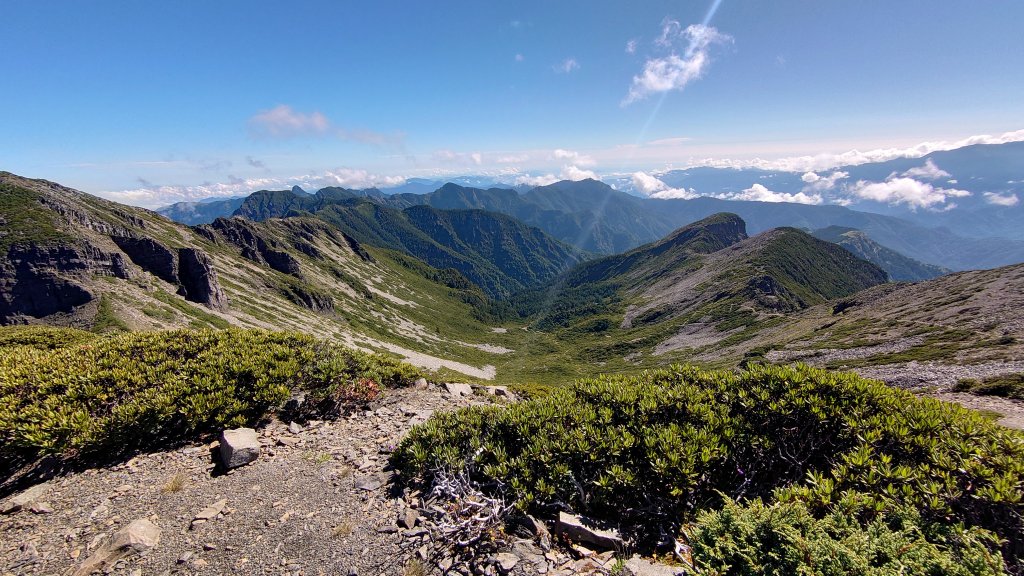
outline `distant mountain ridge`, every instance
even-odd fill
[[[653,347],[661,353],[682,348],[699,348],[726,338],[754,338],[772,318],[788,314],[886,282],[886,272],[833,243],[822,241],[794,228],[778,228],[748,238],[743,220],[734,214],[716,214],[682,228],[660,240],[621,254],[585,262],[565,274],[546,299],[551,304],[527,310],[535,315],[538,328],[588,334],[614,334],[613,340],[636,343],[636,350]]]
[[[814,230],[835,226],[859,229],[880,244],[917,261],[953,270],[991,268],[1024,261],[1024,241],[984,236],[981,232],[964,237],[944,228],[929,228],[902,218],[853,210],[841,206],[730,200],[702,197],[691,199],[657,199],[632,196],[595,180],[561,182],[534,188],[523,194],[507,188],[480,189],[449,183],[428,194],[403,193],[386,195],[374,189],[364,191],[330,188],[311,196],[290,191],[260,191],[247,198],[235,213],[258,220],[300,212],[314,212],[327,206],[362,198],[387,206],[402,209],[417,205],[426,205],[440,209],[479,209],[506,214],[545,231],[560,240],[583,250],[600,254],[620,253],[664,236],[679,227],[719,212],[733,212],[742,217],[752,233],[785,226]]]
[[[369,201],[357,201],[344,204],[334,204],[315,212],[316,216],[363,243],[403,251],[439,269],[450,268],[458,270],[492,297],[503,299],[523,289],[539,287],[582,260],[584,256],[580,251],[551,237],[542,231],[503,214],[481,210],[439,210],[429,206],[419,205],[400,210]]]
[[[907,257],[874,241],[863,232],[852,228],[835,226],[813,231],[812,235],[822,240],[835,243],[845,248],[860,258],[876,264],[885,270],[892,281],[919,281],[931,279],[951,272],[950,270],[940,267],[923,263]]]

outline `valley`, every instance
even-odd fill
[[[960,379],[1020,371],[1024,274],[1019,266],[953,274],[909,259],[851,228],[821,229],[812,236],[792,226],[751,233],[742,217],[727,212],[692,222],[654,242],[609,257],[583,251],[607,230],[594,212],[580,221],[595,234],[574,247],[508,216],[483,210],[523,201],[517,191],[466,189],[452,184],[419,198],[329,188],[312,195],[300,190],[253,194],[238,205],[249,218],[234,216],[191,226],[173,223],[149,211],[114,204],[50,183],[4,174],[2,186],[30,211],[8,209],[4,217],[15,225],[7,237],[10,252],[4,280],[4,321],[54,324],[103,331],[236,326],[299,331],[365,350],[392,353],[448,379],[498,383],[531,391],[602,373],[630,373],[681,362],[728,369],[752,362],[805,362],[833,369],[854,370],[905,388],[947,395]],[[542,188],[552,218],[578,209],[584,191],[597,182]],[[195,254],[201,286],[186,287],[186,254]],[[32,245],[47,247],[43,254],[16,252],[30,229]],[[899,274],[939,278],[913,283],[889,281]],[[1010,400],[1000,407],[1010,423],[1021,408]],[[601,184],[610,204],[624,199]]]

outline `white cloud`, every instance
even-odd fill
[[[250,118],[249,125],[250,129],[254,136],[263,137],[288,138],[305,135],[325,135],[332,129],[331,123],[326,116],[317,111],[308,114],[293,110],[290,106],[282,104],[268,110],[261,111]]]
[[[301,137],[333,136],[345,140],[378,146],[401,148],[405,138],[404,133],[384,133],[363,129],[349,129],[335,125],[322,113],[318,111],[307,113],[300,112],[287,105],[279,105],[271,109],[258,112],[248,120],[249,134],[256,138],[274,138],[283,139]]]
[[[1017,195],[1012,193],[1002,194],[991,192],[985,192],[983,195],[988,203],[995,205],[1009,207],[1017,205],[1019,203],[1019,199]]]
[[[801,176],[801,180],[807,184],[803,189],[804,192],[822,192],[833,189],[838,181],[849,177],[849,173],[842,171],[836,171],[826,176],[822,176],[814,172],[807,172]]]
[[[299,178],[303,188],[318,188],[326,186],[337,186],[348,188],[359,189],[373,187],[391,187],[403,184],[406,178],[397,176],[386,176],[373,174],[361,169],[338,168],[332,171],[326,171],[322,174],[308,175]]]
[[[575,70],[579,69],[579,64],[575,58],[570,57],[552,67],[555,72],[566,74],[570,73]]]
[[[582,169],[574,165],[567,165],[562,168],[561,172],[557,175],[551,173],[542,175],[521,175],[514,179],[514,184],[523,184],[531,186],[545,186],[555,183],[559,181],[568,180],[576,181],[588,179],[598,179],[597,175],[592,171]]]
[[[582,169],[574,165],[569,165],[564,167],[560,175],[562,180],[571,180],[575,181],[589,179],[597,179],[597,175],[592,171]]]
[[[951,174],[941,169],[929,157],[923,166],[912,168],[902,173],[902,176],[921,179],[936,180],[940,178],[949,178]]]
[[[589,156],[575,151],[563,149],[555,149],[552,153],[553,159],[567,161],[578,165],[587,166],[591,166],[595,164],[595,161]]]
[[[638,42],[636,39],[630,39],[626,44],[625,49],[626,54],[634,54],[637,48]]]
[[[775,192],[758,183],[754,183],[751,187],[738,193],[733,193],[721,194],[716,197],[723,199],[771,202],[784,202],[815,205],[823,203],[823,197],[819,194],[808,194],[804,192],[790,193]]]
[[[155,208],[179,202],[195,201],[212,197],[244,196],[261,189],[282,189],[297,185],[307,189],[317,189],[328,186],[340,186],[348,188],[386,187],[399,185],[405,182],[406,178],[398,176],[389,176],[370,173],[364,170],[345,168],[337,168],[319,173],[282,178],[238,178],[228,175],[228,182],[208,182],[198,185],[170,185],[158,186],[150,184],[134,189],[100,192],[98,196],[119,202],[147,208]]]
[[[481,165],[483,160],[482,153],[478,151],[468,152],[459,152],[448,149],[442,149],[434,152],[432,158],[436,161],[445,163],[462,164],[476,166]]]
[[[702,76],[710,62],[709,50],[712,45],[731,41],[731,37],[721,33],[715,28],[699,24],[691,25],[681,30],[678,21],[666,20],[663,24],[662,35],[654,42],[660,46],[671,49],[677,41],[686,41],[686,49],[681,57],[675,50],[665,56],[648,59],[645,63],[641,74],[633,77],[632,84],[621,105],[627,105],[645,98],[654,93],[660,93],[672,90],[682,90],[692,81]]]
[[[634,189],[646,196],[662,199],[676,198],[689,199],[699,197],[695,190],[682,188],[672,188],[656,177],[641,171],[632,174],[631,178]]]
[[[971,196],[970,192],[962,190],[938,188],[931,184],[905,177],[892,177],[883,182],[877,182],[859,181],[851,186],[845,187],[847,192],[861,199],[886,203],[894,205],[905,204],[913,210],[920,208],[937,208],[951,198]],[[949,205],[942,208],[949,209]]]
[[[546,186],[554,183],[560,180],[555,174],[547,174],[538,176],[530,175],[520,175],[515,179],[514,184],[521,185],[523,184],[531,186]]]
[[[500,164],[519,164],[527,161],[531,157],[527,154],[510,154],[496,157],[494,161]]]
[[[515,54],[514,58],[516,62],[520,62],[524,61],[524,56],[520,53],[516,53],[518,54]]]

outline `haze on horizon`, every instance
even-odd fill
[[[409,178],[478,174],[513,183],[535,184],[613,174],[637,174],[695,165],[767,167],[801,172],[950,148],[962,143],[1024,141],[1024,36],[1018,34],[1024,3],[808,3],[788,0],[767,7],[737,0],[606,2],[446,3],[444,10],[423,3],[309,2],[298,7],[262,1],[170,4],[15,0],[7,5],[0,27],[0,60],[7,82],[0,98],[1,169],[59,182],[112,199],[145,207],[292,185],[361,187],[397,185]]]

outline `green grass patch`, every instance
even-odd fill
[[[28,325],[30,326],[11,326],[0,328],[0,354],[6,353],[11,348],[24,347],[44,351],[60,349],[84,343],[93,340],[97,335],[86,331],[70,328],[58,328],[47,326]]]
[[[177,310],[186,316],[193,319],[191,323],[195,328],[200,328],[211,327],[219,329],[226,329],[230,327],[230,323],[222,318],[221,318],[170,294],[160,289],[156,289],[149,295]]]
[[[0,216],[3,220],[3,224],[0,228],[0,253],[6,254],[12,246],[35,244],[44,245],[71,239],[57,228],[53,212],[41,204],[39,194],[19,186],[4,183],[0,185]]]
[[[994,376],[981,379],[961,379],[954,387],[954,391],[961,392],[967,392],[978,395],[989,396],[996,396],[1020,400],[1024,400],[1024,372],[1014,374]]]
[[[111,303],[111,297],[106,294],[102,294],[99,300],[97,313],[93,321],[92,331],[98,334],[102,334],[112,332],[121,332],[130,330],[128,325],[119,317],[116,314]]]

